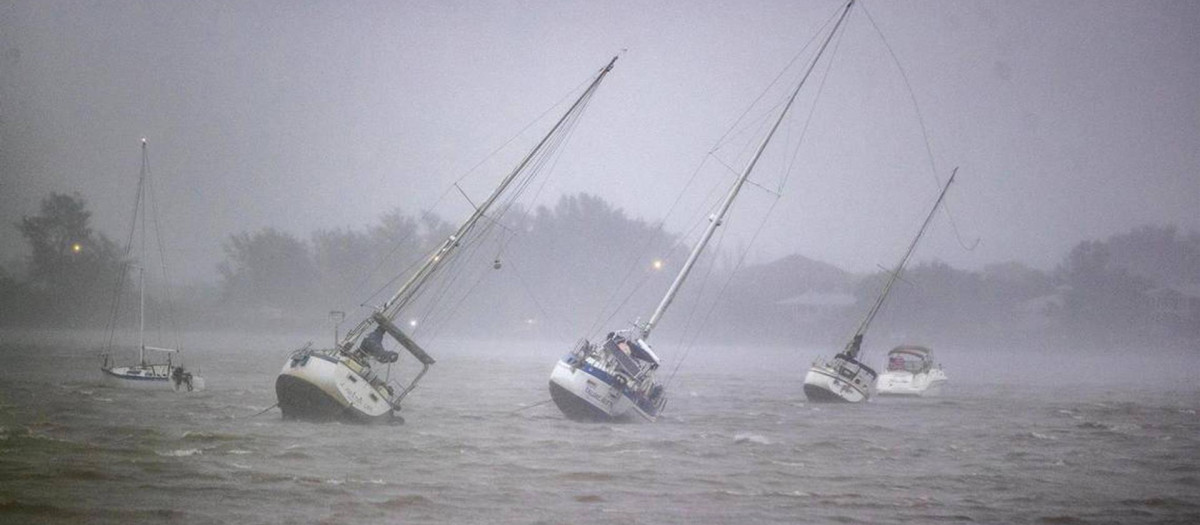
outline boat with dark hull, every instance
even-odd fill
[[[275,387],[279,406],[284,418],[323,422],[332,421],[345,421],[361,423],[393,423],[402,421],[396,413],[401,401],[435,362],[433,358],[382,315],[377,313],[370,318],[377,328],[363,338],[357,349],[317,350],[307,346],[296,351],[290,355],[276,381]],[[379,376],[371,363],[389,364],[398,360],[398,354],[381,348],[383,334],[390,335],[418,360],[422,368],[415,378],[405,383]]]
[[[508,202],[523,190],[570,133],[582,112],[618,58],[614,58],[598,72],[588,86],[546,134],[502,180],[486,199],[477,204],[469,217],[426,258],[394,295],[340,339],[333,348],[316,349],[308,345],[292,352],[285,361],[275,383],[278,405],[285,419],[379,423],[402,422],[398,414],[402,402],[436,361],[393,321],[408,307],[413,307],[421,292],[436,288],[445,289],[453,274],[441,281],[434,281],[435,277],[443,273],[458,253],[458,248],[476,242],[499,218],[487,215],[503,194]],[[421,367],[412,378],[402,379],[391,373],[391,365],[400,358],[399,352],[386,348],[389,340],[417,359]]]

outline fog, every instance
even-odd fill
[[[303,238],[319,228],[364,227],[394,208],[411,213],[426,209],[457,179],[577,86],[611,56],[625,50],[535,206],[583,191],[599,196],[637,217],[657,222],[706,152],[832,12],[838,2],[527,3],[520,4],[318,3],[7,2],[0,9],[0,194],[0,242],[6,265],[26,253],[13,225],[51,191],[78,192],[88,201],[96,228],[116,239],[125,222],[138,171],[138,139],[148,137],[178,274],[190,282],[213,282],[228,235],[273,226]],[[904,67],[928,132],[935,174],[903,79],[863,13],[852,19],[796,167],[775,213],[749,255],[757,263],[797,253],[859,273],[892,264],[949,168],[961,166],[960,181],[916,258],[971,269],[1011,260],[1051,270],[1075,243],[1153,223],[1197,229],[1200,58],[1199,7],[1190,2],[865,2]]]
[[[839,1],[726,4],[720,2],[461,4],[115,3],[17,2],[0,5],[0,302],[23,307],[0,314],[0,324],[44,326],[47,312],[93,327],[106,312],[103,285],[45,292],[19,225],[53,192],[84,198],[96,235],[124,240],[140,165],[139,139],[146,137],[166,255],[187,330],[297,335],[295,346],[330,335],[330,310],[348,311],[346,330],[387,297],[416,258],[438,244],[536,141],[599,69],[617,54],[616,65],[542,178],[498,221],[511,236],[463,255],[463,276],[405,314],[424,340],[524,340],[555,349],[649,317],[711,211],[799,70],[793,62],[839,5]],[[813,357],[840,349],[878,292],[882,268],[895,264],[952,168],[960,172],[908,272],[866,339],[869,359],[900,343],[926,343],[965,377],[981,382],[1013,380],[1010,363],[1041,359],[1046,382],[1085,354],[1089,378],[1100,380],[1128,353],[1154,349],[1166,371],[1184,361],[1200,336],[1200,308],[1185,307],[1200,294],[1200,156],[1199,6],[1183,2],[863,2],[818,73],[820,84],[803,95],[654,340],[665,359],[728,367],[736,355],[752,367],[787,360],[798,375]],[[248,255],[258,245],[290,255],[264,265]],[[1182,315],[1163,302],[1183,301]]]

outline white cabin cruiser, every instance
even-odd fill
[[[931,350],[927,347],[912,345],[903,345],[892,349],[887,355],[887,370],[877,378],[876,391],[878,395],[903,396],[937,396],[947,381],[947,376],[940,365],[935,365]]]
[[[444,291],[454,279],[454,264],[459,246],[470,246],[480,240],[498,221],[502,211],[495,216],[487,214],[502,197],[509,203],[526,188],[571,132],[595,92],[616,61],[615,56],[595,77],[579,97],[513,170],[507,174],[487,198],[479,203],[466,221],[426,258],[392,297],[338,341],[334,348],[315,349],[308,345],[291,353],[284,363],[275,383],[278,404],[284,418],[317,421],[379,422],[398,423],[404,420],[397,415],[401,402],[416,386],[435,360],[393,322],[407,308],[414,308],[423,292],[435,295]],[[399,353],[385,348],[385,334],[418,359],[423,367],[407,381],[391,373],[391,365],[399,359]],[[438,275],[445,275],[446,279],[434,280]]]
[[[125,252],[125,261],[118,277],[110,319],[107,329],[107,344],[102,356],[101,373],[107,385],[147,389],[169,389],[188,392],[205,389],[204,379],[199,374],[184,369],[182,365],[173,362],[172,355],[179,353],[179,349],[146,345],[146,289],[145,266],[148,262],[147,241],[147,212],[158,209],[152,204],[147,204],[152,188],[148,168],[147,141],[143,138],[141,169],[129,237]],[[137,270],[138,276],[138,363],[127,366],[117,366],[111,354],[118,345],[114,343],[121,311],[121,299],[129,269]],[[163,256],[159,222],[156,217],[150,223],[156,231],[151,237],[157,241],[160,261]],[[128,262],[136,240],[140,246],[139,265]],[[161,353],[166,359],[158,361],[147,361],[146,351]],[[165,262],[162,262],[163,274],[164,288],[166,277]],[[165,311],[170,312],[169,306]]]

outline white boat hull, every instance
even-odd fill
[[[873,372],[854,362],[848,362],[838,358],[827,361],[819,361],[812,366],[806,375],[803,388],[807,398],[814,402],[834,402],[859,403],[867,401],[871,396],[875,379]]]
[[[876,383],[876,393],[881,396],[898,396],[931,397],[939,395],[947,380],[945,373],[940,369],[935,368],[928,371],[915,374],[907,371],[894,371],[886,372],[879,377]]]
[[[146,365],[148,366],[118,367],[101,367],[103,380],[105,384],[116,387],[151,390],[200,391],[205,390],[205,382],[203,377],[192,375],[190,385],[186,382],[176,382],[171,377],[171,371],[175,369],[167,365]]]
[[[374,385],[363,374],[363,369],[353,370],[345,359],[339,360],[326,355],[312,354],[288,358],[276,380],[276,392],[279,406],[285,419],[296,419],[312,421],[400,422],[387,398],[388,392],[382,387]]]
[[[631,400],[622,394],[621,390],[607,374],[588,365],[576,367],[560,359],[552,372],[549,383],[551,396],[558,408],[570,419],[578,421],[610,421],[628,418],[629,412],[634,406]]]

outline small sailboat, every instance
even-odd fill
[[[608,333],[602,341],[596,342],[581,339],[570,352],[560,358],[551,373],[549,387],[552,400],[565,416],[575,421],[608,421],[628,419],[633,411],[647,421],[656,421],[667,403],[666,385],[655,378],[661,362],[647,341],[683,284],[788,113],[804,85],[853,5],[852,0],[846,5],[801,78],[775,117],[771,126],[721,202],[679,272],[647,322],[642,324],[635,321],[632,327]]]
[[[886,371],[877,378],[876,393],[881,396],[912,396],[921,397],[938,395],[948,379],[941,366],[935,363],[932,350],[924,346],[910,345],[901,345],[889,351],[886,361],[887,365]]]
[[[489,195],[457,229],[426,258],[394,295],[340,339],[333,348],[319,349],[307,345],[291,353],[285,361],[275,383],[278,404],[284,418],[317,421],[337,420],[368,423],[404,421],[397,414],[405,397],[413,391],[435,361],[432,357],[394,322],[398,315],[417,300],[421,293],[447,284],[433,280],[455,256],[460,246],[469,244],[488,228],[475,228],[483,220],[496,221],[486,214],[516,181],[512,194],[522,192],[532,174],[536,174],[554,149],[568,136],[589,101],[616,61],[615,56],[597,75],[549,131]],[[410,379],[404,380],[392,375],[390,365],[399,359],[399,353],[385,348],[385,334],[416,358],[422,368]],[[499,259],[492,264],[498,268]]]
[[[816,402],[843,402],[856,403],[868,400],[874,391],[878,374],[875,370],[861,362],[863,338],[872,321],[883,305],[894,284],[898,279],[942,201],[957,172],[957,167],[946,182],[933,206],[904,255],[890,273],[886,282],[876,300],[842,352],[827,360],[819,358],[814,362],[804,379],[804,393],[809,400]]]
[[[148,204],[148,198],[153,192],[148,167],[147,141],[142,139],[142,161],[129,239],[125,252],[126,263],[122,267],[119,277],[108,328],[108,338],[101,368],[105,383],[127,387],[173,389],[177,391],[203,390],[205,386],[204,379],[198,374],[187,370],[172,358],[180,353],[180,348],[147,345],[146,340],[146,267],[149,263],[147,247],[147,214],[156,212],[158,206],[154,203]],[[121,310],[120,305],[124,282],[131,269],[138,273],[138,361],[133,365],[118,366],[112,355]],[[151,223],[155,231],[154,238],[158,245],[160,260],[162,256],[161,232],[156,228],[159,223],[156,216]],[[129,262],[136,238],[140,238],[140,256],[136,264]],[[147,358],[147,351],[162,356],[156,360]],[[162,272],[165,285],[166,275],[164,263]],[[169,300],[164,308],[169,311]]]

